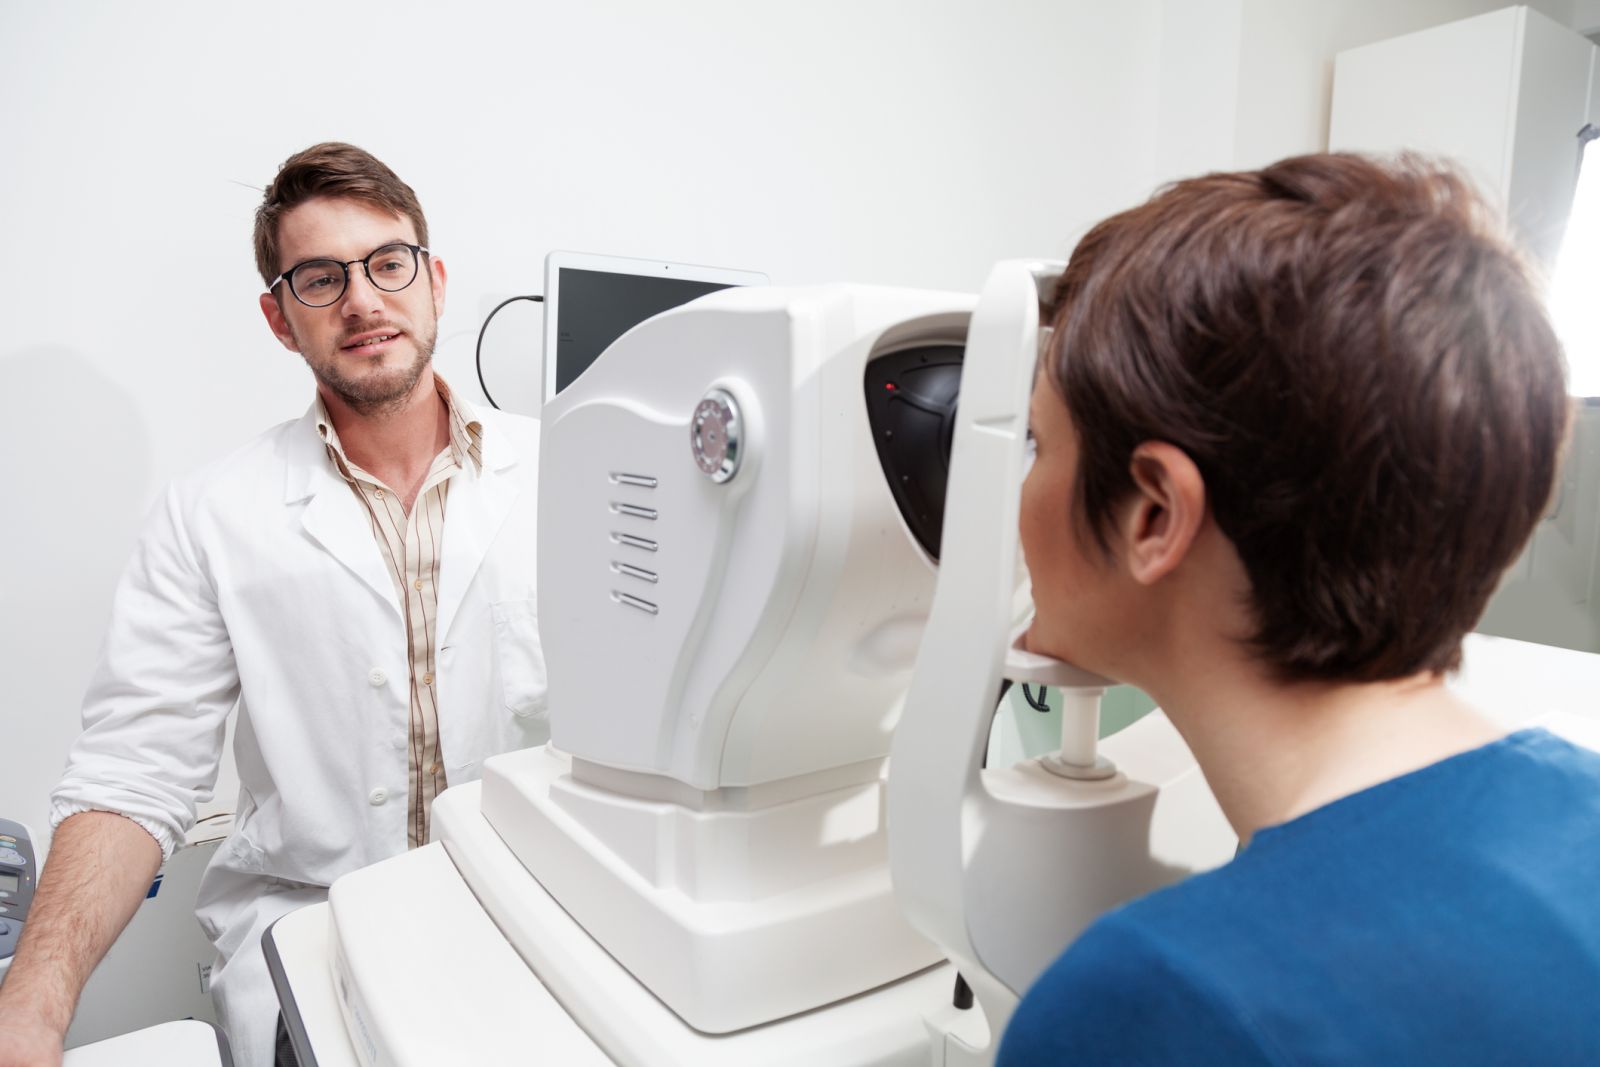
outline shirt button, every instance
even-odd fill
[[[423,675],[422,681],[425,686],[432,686],[434,679],[434,675],[430,672]]]
[[[424,585],[423,580],[419,578],[414,581],[414,588],[419,591],[423,589]]]
[[[386,673],[381,669],[375,667],[369,671],[368,678],[369,683],[375,687],[380,687],[386,684],[387,678]]]
[[[368,798],[369,802],[372,806],[381,806],[388,800],[388,794],[386,790],[380,787],[372,790],[369,794]]]
[[[437,776],[442,772],[443,768],[442,762],[436,761],[430,768],[430,774]]]
[[[385,496],[385,491],[381,488],[375,489],[374,496],[378,499],[382,500]]]

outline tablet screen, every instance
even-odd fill
[[[555,334],[555,393],[565,389],[617,338],[644,320],[706,294],[731,286],[727,283],[616,273],[561,267],[559,274],[560,296]]]

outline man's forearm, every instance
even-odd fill
[[[103,812],[84,812],[65,819],[55,832],[17,953],[0,989],[0,1015],[8,1026],[21,1025],[42,1028],[64,1036],[84,984],[96,965],[130,919],[144,897],[161,863],[161,849],[147,831],[124,816]]]

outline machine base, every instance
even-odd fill
[[[827,1007],[731,1034],[709,1035],[691,1029],[603,950],[522,867],[479,813],[479,784],[448,789],[433,806],[434,829],[443,841],[345,876],[330,894],[334,982],[357,1055],[366,1067],[450,1062],[481,1063],[542,1061],[576,1065],[613,1063],[623,1067],[925,1067],[941,1061],[934,1034],[948,1030],[955,971],[945,963]],[[511,939],[495,927],[457,869],[457,863],[473,863],[472,884],[497,897],[492,909],[519,928]],[[530,947],[526,961],[512,949],[511,942]],[[773,960],[774,981],[781,981],[783,960]],[[973,1009],[969,1029],[986,1030]]]
[[[580,780],[568,758],[547,746],[493,757],[485,763],[479,808],[470,817],[490,829],[493,852],[508,852],[600,945],[691,1026],[705,1033],[738,1032],[839,1002],[935,965],[943,955],[905,921],[890,880],[880,767],[872,766],[867,780],[798,783],[795,796],[745,809],[698,809],[669,799],[642,798]],[[495,883],[476,876],[477,837],[454,839],[452,821],[436,833],[490,914],[525,955],[529,952],[501,909]]]

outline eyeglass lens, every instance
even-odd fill
[[[289,282],[295,295],[303,302],[314,307],[328,306],[341,297],[347,285],[348,270],[345,264],[335,260],[315,260],[298,265],[290,275]],[[416,253],[409,245],[395,244],[383,247],[371,253],[363,262],[369,279],[377,289],[393,292],[407,288],[416,277],[418,262]]]

